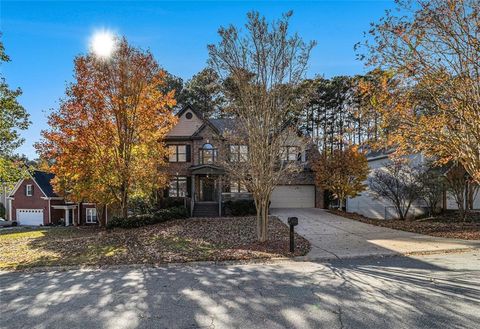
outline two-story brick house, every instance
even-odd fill
[[[171,179],[169,187],[165,192],[165,197],[178,198],[183,198],[194,216],[200,216],[207,213],[216,215],[221,214],[221,204],[227,195],[248,195],[248,191],[237,182],[229,180],[220,164],[228,158],[246,156],[247,149],[246,145],[229,145],[222,136],[225,130],[234,125],[234,119],[206,119],[192,107],[186,107],[177,113],[179,121],[166,137],[166,142],[170,149],[169,168]],[[323,207],[323,192],[315,186],[313,173],[308,165],[309,153],[315,150],[308,150],[300,154],[294,146],[286,146],[288,160],[302,161],[304,170],[275,188],[271,198],[271,208],[277,208],[281,207],[288,208]]]
[[[51,181],[55,176],[51,173],[35,170],[19,181],[9,195],[7,201],[9,204],[7,217],[21,225],[30,225],[34,226],[49,225],[55,225],[63,223],[67,226],[72,225],[98,225],[96,204],[87,202],[79,203],[68,202],[54,191]],[[106,210],[102,216],[107,216]]]

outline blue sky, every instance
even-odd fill
[[[295,12],[291,22],[292,31],[296,31],[306,40],[315,40],[319,43],[312,54],[308,76],[323,75],[327,77],[338,75],[351,75],[365,72],[364,65],[356,60],[353,45],[363,39],[363,32],[368,30],[370,22],[378,20],[386,10],[393,8],[393,1],[263,1],[259,2],[181,1],[117,2],[113,1],[101,2],[86,1],[82,2],[55,2],[39,1],[31,2],[2,0],[0,4],[0,29],[3,34],[2,39],[12,62],[2,65],[3,74],[11,87],[21,87],[24,93],[19,100],[31,115],[32,126],[22,134],[27,142],[17,151],[31,158],[37,157],[32,144],[40,139],[40,131],[47,128],[47,116],[51,108],[58,106],[58,100],[63,96],[66,84],[72,80],[74,56],[87,52],[89,38],[94,31],[104,28],[125,36],[135,46],[151,50],[159,63],[170,72],[186,80],[206,66],[208,44],[218,42],[217,33],[219,26],[231,24],[242,25],[245,21],[245,14],[251,10],[257,10],[271,20],[291,9]]]

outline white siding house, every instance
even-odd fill
[[[370,218],[381,219],[394,219],[398,217],[394,206],[387,200],[376,198],[372,191],[368,189],[356,197],[347,199],[346,209],[348,212],[357,213]],[[371,170],[370,175],[372,175],[374,171],[385,167],[391,161],[386,153],[382,153],[375,156],[367,157],[369,166]],[[425,213],[426,207],[424,201],[418,200],[412,204],[408,215],[413,217]],[[440,206],[448,210],[456,210],[458,207],[454,199],[450,193],[446,193],[444,202]],[[411,166],[416,166],[421,165],[426,159],[420,154],[407,156],[409,157]],[[480,210],[480,192],[474,196],[473,209],[476,210]]]
[[[367,189],[358,196],[354,198],[347,198],[346,208],[347,212],[357,213],[370,218],[381,219],[394,219],[398,217],[395,208],[388,200],[382,199],[377,199],[372,191],[367,188]],[[375,170],[380,170],[392,161],[388,158],[388,154],[380,154],[380,155],[367,158],[370,170],[371,170],[369,176],[371,176]],[[409,216],[417,216],[423,214],[425,211],[425,205],[423,201],[419,200],[412,205],[409,211]],[[408,157],[412,166],[416,166],[422,163],[424,160],[423,156],[419,155],[412,155]]]

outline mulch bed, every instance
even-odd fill
[[[411,232],[439,237],[472,240],[480,240],[480,221],[478,221],[476,214],[472,214],[468,221],[464,222],[457,219],[454,214],[441,215],[436,217],[402,221],[403,220],[393,220],[373,219],[354,213],[349,213],[336,210],[328,210],[332,213],[344,217],[373,225],[385,227],[393,229]]]
[[[233,217],[231,218],[196,218],[173,220],[158,224],[134,229],[117,229],[107,230],[99,228],[49,228],[13,235],[8,239],[8,233],[0,234],[0,268],[20,268],[40,266],[67,265],[105,265],[128,264],[158,264],[175,262],[265,259],[305,255],[310,249],[309,241],[296,234],[296,250],[294,254],[289,253],[289,228],[278,219],[272,216],[269,222],[268,241],[264,243],[257,242],[256,229],[256,219],[252,217]]]

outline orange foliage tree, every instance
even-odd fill
[[[389,131],[390,142],[401,152],[420,152],[437,160],[439,164],[454,162],[460,163],[477,183],[480,183],[480,45],[479,30],[480,4],[477,0],[408,0],[397,1],[399,15],[395,15],[393,11],[386,14],[379,23],[373,24],[369,37],[365,44],[366,53],[360,55],[366,58],[369,65],[387,70],[393,74],[397,82],[394,91],[385,85],[380,85],[376,93],[387,101],[377,104],[383,108],[384,119],[389,127],[396,128]]]
[[[61,101],[60,107],[49,115],[50,129],[42,132],[43,140],[36,145],[42,157],[52,160],[51,170],[56,176],[54,183],[55,190],[73,201],[87,200],[102,205],[115,205],[123,217],[127,216],[129,198],[133,195],[144,195],[167,184],[167,176],[161,170],[168,152],[163,140],[176,121],[171,109],[175,104],[174,91],[162,92],[166,74],[156,62],[151,53],[142,51],[129,45],[126,40],[117,40],[117,46],[112,56],[107,59],[98,58],[91,54],[77,57],[74,62],[75,66],[74,82],[67,88],[65,99]]]
[[[340,210],[343,209],[344,202],[347,197],[354,197],[367,188],[365,182],[368,176],[369,169],[366,157],[356,146],[350,146],[343,149],[336,149],[329,153],[325,153],[318,157],[313,163],[312,167],[315,173],[316,183],[321,187],[332,192],[334,196],[338,198],[340,202]]]

